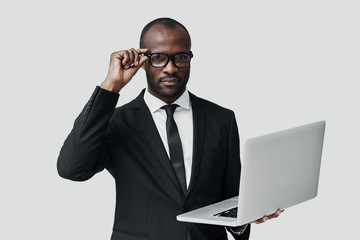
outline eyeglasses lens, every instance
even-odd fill
[[[154,54],[152,55],[151,56],[151,60],[150,58],[151,64],[155,67],[160,67],[165,66],[166,62],[167,64],[168,59],[167,55],[163,54]]]
[[[164,67],[168,62],[168,55],[159,53],[155,54],[152,54],[150,59],[152,66],[162,68],[160,67]],[[182,67],[187,67],[189,66],[191,57],[187,54],[177,54],[173,57],[173,61],[176,66],[181,68]]]
[[[190,56],[187,54],[178,54],[174,56],[174,61],[176,66],[181,67],[185,67],[189,66],[190,62]]]

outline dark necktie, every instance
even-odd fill
[[[177,126],[174,120],[174,119],[173,115],[175,110],[178,105],[174,104],[172,105],[166,105],[161,108],[166,110],[167,117],[166,124],[166,128],[168,140],[170,159],[171,161],[179,182],[184,193],[185,195],[187,191],[186,184],[185,171],[183,155],[182,146]]]

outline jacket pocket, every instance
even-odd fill
[[[126,233],[115,231],[113,231],[111,238],[111,240],[147,240],[149,239],[145,236],[142,236]]]

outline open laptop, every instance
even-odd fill
[[[244,144],[244,152],[242,160],[242,167],[240,181],[239,196],[232,198],[176,216],[178,221],[210,224],[228,226],[239,226],[273,213],[278,209],[285,209],[316,197],[317,193],[325,127],[325,121],[321,121],[249,139]]]

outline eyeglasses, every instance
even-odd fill
[[[145,53],[144,55],[148,57],[151,65],[152,66],[156,68],[162,68],[166,66],[168,64],[169,60],[173,60],[172,61],[176,67],[180,68],[184,68],[189,66],[190,65],[190,61],[193,56],[193,54],[190,50],[190,52],[183,52],[171,55],[166,54],[162,53]]]

